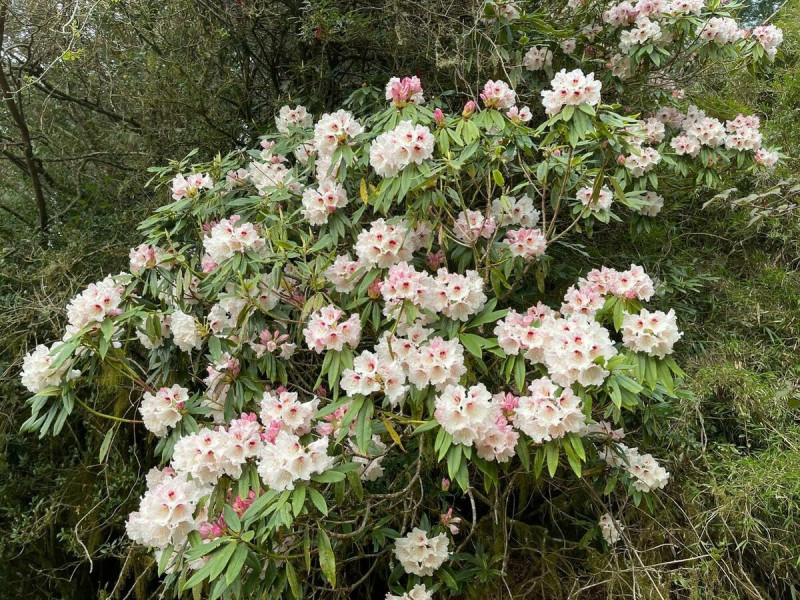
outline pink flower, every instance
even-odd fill
[[[386,86],[385,95],[387,101],[392,101],[397,108],[401,108],[405,106],[409,103],[416,104],[421,104],[425,102],[421,83],[418,77],[414,76],[401,79],[394,77],[390,79]]]

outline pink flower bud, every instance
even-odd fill
[[[447,478],[443,478],[441,483],[441,487],[442,491],[446,492],[449,491],[451,484],[450,480]]]
[[[438,128],[443,128],[446,126],[446,122],[445,117],[441,109],[438,108],[434,110],[434,119],[436,123]]]
[[[368,297],[372,300],[377,300],[381,298],[381,284],[382,280],[379,276],[378,278],[370,284],[367,290]]]
[[[477,104],[474,100],[469,100],[465,105],[462,111],[462,117],[465,119],[469,119],[474,113],[477,108]]]

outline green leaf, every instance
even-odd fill
[[[515,383],[519,392],[521,392],[524,390],[526,370],[524,355],[518,355],[515,360],[513,370],[514,375]]]
[[[317,509],[321,513],[326,516],[328,515],[328,508],[326,502],[324,498],[316,489],[312,488],[308,488],[308,495],[312,503]]]
[[[297,574],[290,561],[286,561],[284,564],[288,583],[295,598],[301,598],[301,592],[300,583],[298,579]]]
[[[294,491],[292,497],[292,511],[295,516],[299,516],[305,502],[306,494],[307,489],[306,486],[298,486]]]
[[[502,174],[499,170],[495,169],[493,172],[493,178],[496,185],[502,188],[504,186],[505,182],[505,181]]]
[[[334,483],[342,481],[346,478],[346,474],[338,471],[330,470],[319,474],[314,474],[311,479],[316,482],[323,483]]]
[[[244,544],[238,544],[234,553],[228,565],[225,575],[225,580],[229,586],[240,573],[248,555],[248,547]]]
[[[168,547],[164,549],[158,563],[158,576],[162,575],[165,571],[173,554],[173,546],[169,545]]]
[[[555,476],[558,467],[559,459],[559,454],[560,448],[557,442],[552,441],[547,443],[546,448],[547,461],[548,471],[551,477]]]
[[[98,461],[102,463],[107,455],[112,440],[116,429],[115,427],[111,427],[105,435],[99,451]]]
[[[435,419],[431,419],[416,427],[411,435],[417,435],[434,429],[440,424]]]
[[[320,564],[323,574],[334,589],[336,585],[336,565],[335,556],[332,549],[330,540],[324,529],[319,527],[317,539]]]
[[[486,341],[484,338],[475,334],[465,333],[459,334],[459,339],[466,349],[472,354],[478,358],[482,358],[482,348]]]

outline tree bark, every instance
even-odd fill
[[[39,214],[39,227],[43,233],[48,231],[48,218],[47,207],[39,172],[37,168],[30,132],[23,116],[17,95],[11,88],[5,69],[5,53],[1,41],[3,39],[10,0],[0,0],[0,88],[5,102],[13,119],[19,130],[23,148],[23,153],[34,194],[34,198]]]

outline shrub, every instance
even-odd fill
[[[724,124],[688,103],[673,84],[679,60],[688,74],[707,61],[742,60],[757,68],[773,57],[778,30],[745,34],[718,3],[675,2],[666,6],[645,1],[600,9],[577,3],[558,13],[524,13],[512,3],[487,4],[476,41],[489,44],[505,77],[487,81],[477,98],[455,108],[447,94],[427,102],[418,77],[391,78],[384,92],[390,107],[370,110],[369,90],[356,93],[346,105],[364,107],[359,116],[342,109],[314,120],[304,107],[284,107],[258,150],[234,153],[207,163],[151,169],[155,181],[171,183],[171,201],[140,226],[146,241],[130,251],[130,272],[99,280],[70,301],[65,339],[33,350],[25,359],[21,381],[34,395],[26,430],[57,434],[76,405],[112,422],[100,455],[105,455],[117,428],[139,423],[160,439],[156,448],[162,467],[150,470],[140,508],[127,519],[128,536],[154,551],[168,586],[209,590],[210,597],[348,595],[378,580],[389,598],[431,598],[433,593],[453,594],[502,574],[505,560],[483,546],[512,497],[545,476],[580,482],[597,524],[586,532],[611,546],[627,538],[620,514],[610,514],[602,495],[654,508],[651,493],[666,486],[670,473],[634,441],[643,409],[681,395],[682,371],[671,355],[681,335],[674,312],[646,309],[658,286],[637,264],[623,271],[600,266],[574,281],[569,266],[584,236],[612,220],[631,219],[635,232],[643,234],[669,195],[689,185],[716,185],[723,170],[771,167],[780,155],[763,147],[757,118],[740,115]],[[84,400],[99,373],[111,368],[140,390],[124,419]]]

